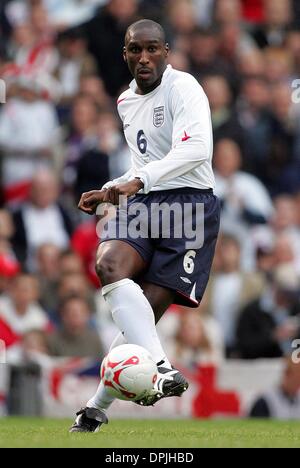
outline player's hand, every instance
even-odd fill
[[[87,192],[82,194],[78,207],[79,209],[87,214],[92,215],[96,213],[98,205],[102,203],[110,203],[116,206],[119,205],[121,196],[125,197],[129,197],[137,193],[144,186],[142,181],[138,178],[129,182],[111,187],[107,189],[98,190]]]
[[[78,208],[85,213],[91,215],[95,214],[97,209],[97,206],[105,201],[105,196],[107,192],[107,188],[102,190],[96,190],[84,193],[82,195],[78,205]]]
[[[110,187],[106,192],[104,197],[104,201],[112,204],[116,206],[120,204],[120,197],[130,197],[134,195],[143,188],[144,184],[140,179],[137,178],[129,182]]]

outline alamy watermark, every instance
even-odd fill
[[[292,354],[292,360],[294,364],[299,364],[300,362],[300,339],[293,340],[292,347],[294,350]]]
[[[0,79],[0,104],[5,104],[6,102],[6,95],[7,97],[6,88],[6,84],[4,80]]]
[[[192,249],[196,250],[202,248],[204,244],[204,203],[198,203],[194,204],[190,203],[151,203],[150,207],[143,203],[135,202],[128,204],[127,197],[120,197],[120,203],[118,212],[118,216],[116,219],[116,208],[110,204],[99,204],[97,211],[97,215],[101,217],[97,225],[97,234],[103,240],[111,238],[127,239],[125,238],[138,239],[184,239],[187,250]]]
[[[300,79],[295,79],[292,83],[292,87],[294,90],[292,93],[292,102],[295,104],[300,104]]]
[[[4,341],[0,339],[0,364],[5,364],[6,362],[6,345]]]

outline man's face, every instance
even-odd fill
[[[158,85],[166,68],[166,62],[169,50],[168,45],[164,43],[155,29],[147,28],[137,30],[133,30],[129,31],[126,37],[124,52],[124,58],[128,65],[129,70],[134,77],[138,85],[139,90],[143,93],[149,92]]]

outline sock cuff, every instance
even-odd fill
[[[102,293],[103,297],[111,292],[116,289],[120,287],[125,286],[131,284],[137,285],[135,282],[128,278],[127,278],[117,282],[107,285],[102,288]]]

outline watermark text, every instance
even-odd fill
[[[294,364],[299,364],[300,362],[300,339],[293,340],[292,347],[294,350],[292,354],[292,360]]]
[[[294,90],[292,94],[292,102],[295,104],[300,104],[300,79],[295,79],[292,83],[292,87]]]
[[[128,204],[127,197],[120,197],[120,201],[118,213],[118,217],[116,217],[116,208],[110,204],[99,204],[96,214],[101,218],[97,225],[97,234],[103,240],[112,238],[127,239],[125,238],[138,239],[184,239],[187,250],[196,249],[201,249],[204,244],[204,204],[202,203],[152,203],[150,207],[143,203],[136,202]]]
[[[6,84],[4,80],[2,79],[0,79],[0,104],[5,104],[6,102],[6,94],[7,96],[6,89]]]

